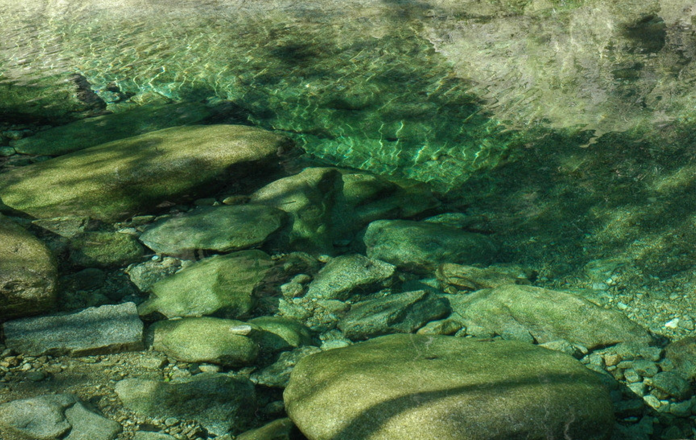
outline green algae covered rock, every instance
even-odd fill
[[[484,235],[465,231],[437,224],[404,220],[379,220],[370,223],[364,237],[368,257],[385,261],[404,269],[420,272],[432,272],[441,264],[445,263],[466,264],[485,263],[490,262],[497,252],[497,247],[491,239]]]
[[[7,319],[37,314],[48,311],[54,306],[57,277],[57,264],[50,250],[39,240],[23,228],[0,214],[0,321]]]
[[[614,420],[609,394],[596,375],[570,356],[522,342],[456,338],[447,336],[392,335],[306,357],[295,367],[284,396],[288,415],[309,440],[432,440],[470,440],[532,438],[565,438],[589,440],[609,439]]]
[[[178,217],[168,218],[155,224],[140,236],[140,240],[146,245],[158,253],[173,255],[182,255],[191,254],[198,250],[210,250],[224,252],[249,248],[263,243],[267,237],[281,227],[286,215],[283,211],[268,206],[248,204],[216,207],[205,207]]]
[[[143,256],[144,250],[136,238],[130,235],[114,232],[88,232],[76,236],[70,240],[70,260],[74,265],[86,267],[115,267],[124,266],[136,262]]]
[[[254,302],[253,294],[256,288],[260,286],[266,276],[274,265],[269,255],[259,250],[250,250],[237,252],[222,256],[216,256],[201,261],[153,285],[151,298],[139,306],[139,313],[143,316],[158,312],[167,317],[188,317],[212,315],[228,318],[238,318],[245,315],[252,309]]]
[[[0,176],[0,197],[5,205],[39,218],[70,216],[86,216],[105,221],[113,221],[125,218],[146,208],[151,208],[162,202],[194,194],[204,187],[208,191],[217,184],[242,177],[253,170],[274,162],[287,141],[284,137],[253,127],[229,125],[174,127],[108,143],[10,171]]]
[[[98,116],[73,122],[69,124],[39,132],[33,136],[24,138],[11,143],[15,151],[22,154],[45,155],[55,156],[69,153],[109,142],[134,136],[170,127],[193,124],[209,116],[211,112],[203,104],[193,103],[179,103],[181,104],[144,106],[125,112]]]
[[[619,311],[602,308],[579,296],[566,292],[549,290],[531,286],[515,285],[507,285],[492,289],[481,290],[468,295],[454,295],[449,297],[454,311],[453,316],[462,321],[468,329],[478,328],[489,334],[510,335],[530,334],[539,344],[562,339],[591,349],[623,342],[651,343],[652,338],[647,330],[631,320]]]
[[[153,348],[181,361],[188,362],[205,362],[231,366],[237,366],[248,365],[254,361],[258,353],[258,346],[253,340],[246,336],[251,330],[250,326],[240,321],[207,317],[160,321],[154,324],[151,329],[153,336]]]
[[[237,437],[236,440],[292,440],[297,437],[294,436],[296,429],[290,418],[284,418],[275,420],[259,428],[245,432]]]
[[[365,292],[370,293],[389,284],[388,280],[394,275],[395,269],[394,265],[379,260],[367,258],[359,254],[351,254],[337,257],[328,262],[315,277],[309,286],[306,297],[311,298],[316,298],[346,300],[355,292]]]

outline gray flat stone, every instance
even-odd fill
[[[143,324],[139,317],[134,303],[126,303],[118,305],[105,305],[100,307],[86,309],[74,314],[21,319],[4,323],[4,330],[7,347],[25,355],[58,354],[69,354],[77,356],[142,349]]]
[[[41,440],[113,440],[122,430],[121,425],[89,410],[74,396],[70,394],[59,394],[55,395],[45,395],[32,398],[13,401],[0,405],[0,426],[25,438]]]

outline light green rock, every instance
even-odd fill
[[[396,266],[379,260],[370,259],[358,254],[351,254],[337,257],[328,262],[315,277],[309,286],[306,297],[311,298],[316,298],[346,300],[355,293],[371,293],[389,285],[389,281],[395,272]]]
[[[208,250],[226,252],[248,248],[259,245],[265,241],[267,237],[281,227],[286,215],[283,211],[268,206],[248,204],[227,206],[201,208],[189,213],[176,217],[165,219],[155,224],[140,236],[140,240],[151,249],[158,253],[173,255],[189,255],[198,250]]]
[[[449,297],[453,310],[453,317],[459,320],[469,329],[469,334],[478,335],[472,329],[477,328],[486,333],[502,335],[530,334],[539,344],[562,339],[589,349],[625,342],[636,342],[648,345],[653,340],[648,331],[618,311],[600,307],[581,297],[570,293],[520,285],[507,285],[492,289],[481,290],[468,295],[453,295]]]
[[[69,259],[74,265],[86,267],[117,267],[124,266],[139,261],[144,254],[144,250],[136,238],[130,235],[114,232],[88,232],[76,236],[71,239],[69,245],[71,250]]]
[[[196,420],[206,429],[218,437],[231,431],[235,433],[247,429],[256,409],[256,398],[253,384],[248,379],[233,377],[223,374],[203,373],[190,378],[168,382],[140,379],[125,379],[115,384],[115,391],[125,407],[147,417],[162,418],[171,417],[188,420]]]
[[[37,155],[48,155],[55,156],[69,153],[109,142],[134,136],[170,127],[194,124],[212,114],[203,104],[195,103],[181,103],[179,104],[142,106],[126,112],[98,116],[73,122],[69,124],[38,132],[34,135],[11,143],[17,153]]]
[[[288,143],[284,137],[254,127],[227,125],[174,127],[108,143],[13,170],[0,176],[0,197],[5,205],[39,218],[70,216],[86,216],[105,221],[122,219],[163,202],[194,194],[204,188],[209,191],[218,184],[241,178],[253,169],[257,170],[274,162],[278,153]]]
[[[570,356],[522,342],[457,338],[448,336],[392,335],[306,357],[295,368],[283,396],[288,415],[309,440],[432,440],[456,440],[565,438],[591,440],[609,439],[614,421],[610,396],[596,375]]]
[[[0,215],[0,321],[8,319],[42,313],[51,309],[55,301],[55,293],[57,278],[57,267],[56,262],[50,250],[39,240],[23,228],[6,217]]]
[[[230,366],[239,366],[251,364],[255,360],[258,353],[258,346],[253,340],[243,334],[250,328],[241,321],[206,317],[160,321],[154,324],[151,329],[153,336],[153,348],[181,361],[187,362],[212,363]]]
[[[249,250],[209,258],[196,263],[179,272],[152,285],[152,297],[138,307],[140,315],[144,316],[157,311],[168,318],[177,317],[215,315],[226,318],[239,318],[248,313],[254,305],[254,292],[274,265],[269,255],[259,250]]]
[[[366,247],[368,257],[385,261],[395,265],[400,268],[420,272],[432,272],[441,264],[445,263],[466,264],[484,264],[490,262],[497,252],[497,247],[490,238],[481,234],[467,232],[457,229],[432,223],[401,220],[380,220],[370,223],[363,239]]]

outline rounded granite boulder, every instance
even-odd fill
[[[347,347],[323,352],[303,358],[296,366],[284,394],[287,414],[309,440],[450,440],[531,439],[563,438],[597,440],[609,438],[614,421],[610,396],[597,375],[568,355],[523,342],[421,335],[389,335]]]

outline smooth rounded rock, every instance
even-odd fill
[[[234,366],[248,365],[255,360],[258,353],[258,346],[252,339],[236,333],[235,328],[245,324],[240,321],[203,317],[201,318],[187,318],[176,320],[161,321],[154,324],[151,330],[153,334],[153,348],[181,361],[188,362],[203,362]]]
[[[469,440],[534,438],[609,439],[614,420],[609,394],[596,375],[570,356],[522,342],[456,338],[447,336],[392,335],[306,357],[296,365],[284,394],[287,414],[309,440]]]
[[[281,227],[286,216],[283,211],[267,206],[249,204],[203,208],[177,217],[169,218],[155,224],[140,236],[140,240],[151,249],[158,253],[173,255],[186,255],[198,250],[208,250],[226,252],[248,248],[259,245],[265,241],[267,237]]]

